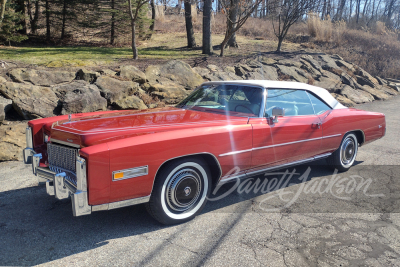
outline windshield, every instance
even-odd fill
[[[263,91],[261,88],[242,85],[231,85],[221,84],[219,85],[204,85],[200,87],[185,99],[177,105],[177,107],[187,109],[225,114],[231,116],[253,117],[257,117],[259,116],[262,100]]]

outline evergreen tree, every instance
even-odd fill
[[[1,39],[11,45],[11,42],[20,42],[29,38],[25,35],[18,32],[23,29],[23,24],[22,26],[21,22],[24,18],[24,15],[20,13],[16,12],[12,4],[8,3],[7,2],[4,14],[4,18],[1,25],[0,34],[0,39]]]

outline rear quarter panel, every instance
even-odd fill
[[[365,137],[363,145],[383,137],[386,125],[385,119],[385,115],[381,113],[371,112],[350,108],[348,109],[343,109],[333,110],[320,115],[323,129],[323,136],[327,136],[339,134],[341,135],[337,137],[323,139],[323,146],[326,152],[332,152],[338,148],[344,136],[347,132],[358,130],[362,131]]]

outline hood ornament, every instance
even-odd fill
[[[72,115],[70,113],[68,116],[69,122],[71,122]]]

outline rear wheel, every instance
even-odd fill
[[[329,157],[327,159],[328,164],[333,168],[343,172],[343,171],[347,171],[353,164],[356,158],[358,150],[358,141],[356,135],[353,133],[349,133],[344,136],[344,137],[339,148]]]
[[[210,172],[206,164],[200,159],[194,158],[179,159],[170,163],[161,169],[155,180],[152,194],[149,201],[146,206],[150,215],[163,224],[175,224],[184,222],[192,219],[201,212],[206,202],[206,198],[211,190],[211,177]]]

